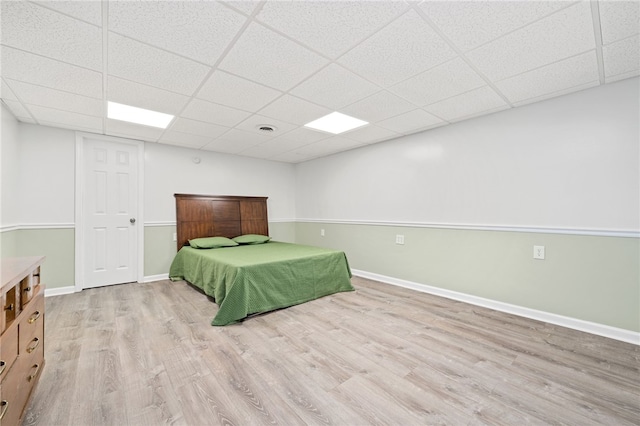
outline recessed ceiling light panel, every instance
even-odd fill
[[[369,124],[368,122],[337,112],[334,112],[304,125],[306,127],[334,134],[338,134]]]
[[[175,117],[172,115],[145,109],[117,103],[108,101],[108,118],[138,124],[165,129]]]

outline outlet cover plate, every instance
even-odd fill
[[[533,246],[533,258],[535,259],[544,260],[545,258],[545,246]]]

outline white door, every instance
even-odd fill
[[[138,205],[138,145],[87,138],[84,138],[82,149],[83,165],[83,184],[82,193],[77,195],[82,196],[82,222],[84,247],[83,252],[83,281],[82,288],[87,288],[137,281],[138,225],[137,219]]]

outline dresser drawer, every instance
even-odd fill
[[[33,273],[27,276],[20,282],[21,302],[23,307],[32,299],[36,292],[40,283],[40,267],[37,267],[33,272]]]
[[[42,344],[44,335],[44,296],[43,292],[39,292],[36,296],[25,308],[20,322],[19,345],[19,354],[22,355],[28,352],[29,349],[41,344]]]
[[[3,380],[12,366],[16,359],[18,354],[18,326],[13,326],[6,330],[2,336],[0,342],[0,381]]]
[[[4,294],[2,301],[2,310],[0,313],[3,317],[2,321],[4,329],[8,328],[18,315],[20,310],[19,286],[17,285]]]

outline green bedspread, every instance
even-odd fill
[[[211,325],[225,325],[236,322],[252,314],[261,313],[302,303],[335,293],[354,290],[350,281],[351,273],[346,257],[343,252],[308,246],[271,241],[263,244],[247,245],[215,249],[196,249],[184,246],[177,254],[171,266],[169,275],[172,280],[185,280],[200,288],[208,295],[214,298],[220,308]]]

